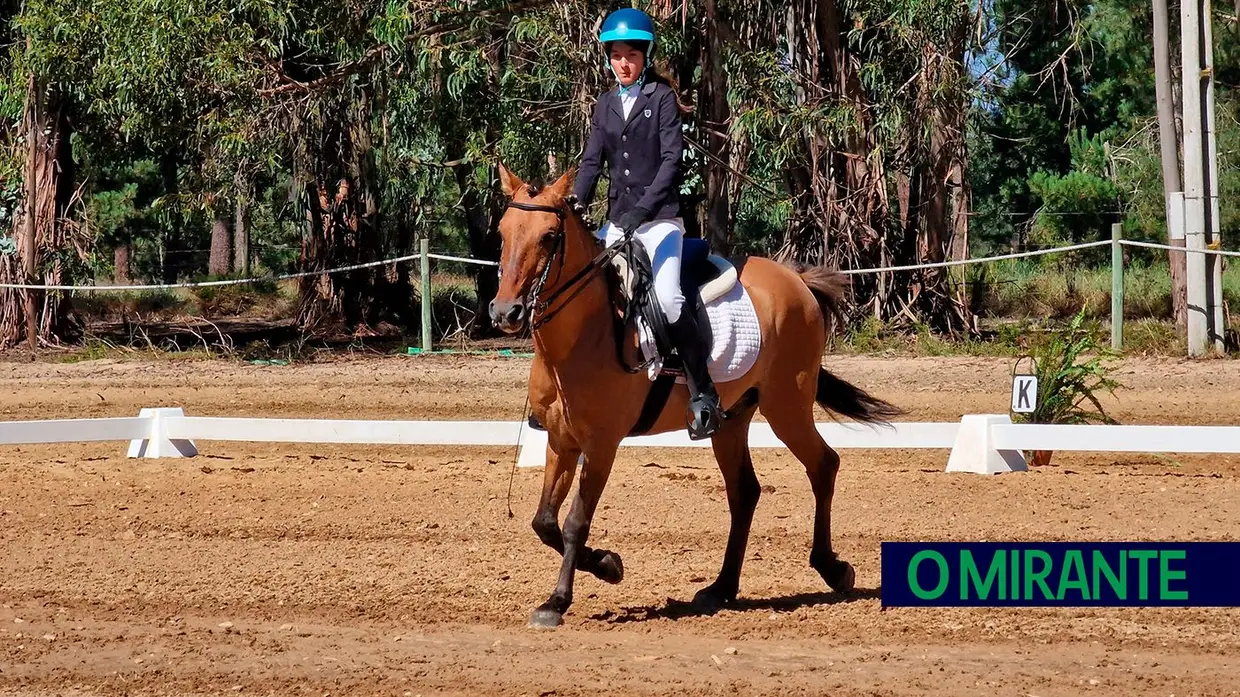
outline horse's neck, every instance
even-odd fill
[[[554,365],[564,365],[580,361],[586,361],[598,365],[600,361],[606,361],[606,356],[598,353],[614,341],[606,279],[606,268],[592,270],[589,276],[563,291],[547,309],[555,313],[549,321],[533,332],[536,347],[548,362]],[[555,293],[591,263],[599,250],[587,232],[574,219],[565,222],[564,260],[561,268],[552,272],[552,282],[542,291],[545,297]]]

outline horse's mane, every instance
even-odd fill
[[[585,218],[572,206],[564,206],[568,217],[570,217],[588,234],[592,233],[593,231]],[[540,179],[536,179],[525,183],[526,192],[531,199],[537,198],[547,187],[546,183]],[[562,206],[565,202],[564,197],[557,197],[554,201],[548,202],[553,205]]]

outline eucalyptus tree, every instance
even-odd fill
[[[768,248],[780,257],[857,269],[938,261],[967,254],[967,214],[969,205],[963,132],[972,85],[965,63],[974,19],[967,4],[951,0],[917,3],[900,0],[849,2],[833,0],[740,0],[708,9],[706,31],[727,38],[723,50],[729,107],[715,112],[729,115],[728,141],[743,145],[743,167],[729,167],[780,175],[777,188],[736,185],[749,197],[781,199],[786,218],[780,241]],[[883,319],[929,320],[944,328],[964,328],[967,313],[963,300],[943,272],[933,271],[854,276],[854,297],[858,306]],[[718,75],[706,81],[708,97],[719,92]]]

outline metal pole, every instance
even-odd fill
[[[1123,332],[1124,282],[1124,262],[1122,244],[1122,223],[1114,223],[1111,228],[1112,276],[1111,305],[1111,332],[1112,348],[1118,351],[1123,349]]]
[[[1206,353],[1207,326],[1206,267],[1204,254],[1199,252],[1205,248],[1205,192],[1201,103],[1201,54],[1199,48],[1201,26],[1199,0],[1185,0],[1181,5],[1182,84],[1185,228],[1188,310],[1188,355],[1195,357]]]
[[[423,352],[428,353],[432,350],[431,329],[432,307],[429,251],[429,241],[426,237],[420,240],[421,305],[422,315],[421,343]]]

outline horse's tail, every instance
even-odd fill
[[[877,398],[820,367],[816,392],[816,402],[825,409],[859,421],[871,423],[888,423],[888,419],[905,413],[899,407]],[[807,267],[793,267],[818,301],[824,318],[829,324],[834,321],[836,327],[843,327],[846,322],[844,307],[847,280],[845,275],[823,266]]]
[[[843,327],[846,323],[844,304],[848,283],[844,274],[824,266],[799,266],[794,269],[818,301],[825,321],[830,325],[834,322],[834,327]]]
[[[899,407],[877,398],[820,367],[817,382],[816,401],[822,408],[862,422],[888,424],[888,419],[905,413]]]

